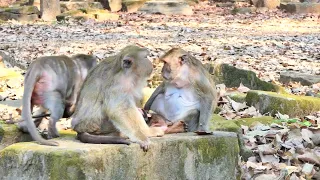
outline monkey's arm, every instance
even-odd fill
[[[163,81],[156,89],[146,103],[144,107],[145,110],[150,110],[151,106],[153,103],[153,102],[157,96],[161,93],[164,93],[164,88],[165,84]]]
[[[201,80],[198,84],[199,90],[200,88],[203,93],[202,97],[200,97],[200,101],[201,105],[200,111],[199,122],[198,131],[208,131],[209,129],[209,122],[212,116],[212,114],[216,106],[217,100],[217,94],[214,83],[208,79],[205,80]]]

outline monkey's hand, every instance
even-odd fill
[[[165,134],[180,133],[186,132],[188,128],[186,123],[183,121],[180,121],[176,122],[170,125],[168,125],[168,129],[165,132]]]

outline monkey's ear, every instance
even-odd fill
[[[130,68],[132,65],[132,61],[134,61],[130,58],[126,57],[124,59],[123,57],[122,64],[122,68]]]
[[[187,62],[188,56],[186,55],[182,55],[180,58],[180,60],[181,64],[185,64]]]

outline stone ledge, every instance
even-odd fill
[[[316,98],[308,96],[301,96],[285,94],[280,94],[272,92],[260,91],[252,90],[247,93],[246,99],[247,105],[256,107],[261,113],[266,113],[270,112],[271,115],[275,115],[278,112],[289,115],[291,117],[303,117],[310,114],[310,113],[315,112],[320,110],[320,98]]]
[[[85,144],[77,142],[73,137],[68,136],[57,140],[61,145],[57,147],[42,146],[32,142],[14,144],[0,151],[0,173],[3,179],[111,179],[217,179],[236,179],[236,173],[239,150],[237,135],[235,133],[221,132],[214,132],[214,135],[200,136],[190,133],[174,135],[169,135],[159,138],[152,138],[151,149],[147,152],[143,152],[140,148],[138,144],[126,145],[107,145]]]
[[[280,5],[280,9],[282,9],[289,13],[320,13],[320,3],[304,3],[296,2],[298,3],[291,2],[293,3],[281,3]]]

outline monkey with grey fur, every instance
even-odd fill
[[[18,123],[18,127],[23,131],[30,133],[33,139],[43,145],[57,146],[58,142],[43,139],[38,132],[31,116],[32,110],[35,105],[40,106],[40,109],[37,113],[38,118],[36,119],[41,121],[48,109],[50,112],[50,116],[48,128],[48,139],[59,137],[59,134],[56,128],[56,122],[63,117],[69,117],[73,114],[78,93],[84,80],[91,68],[95,66],[97,62],[96,58],[90,55],[79,54],[71,57],[62,55],[60,56],[47,56],[38,58],[37,60],[31,63],[25,75],[23,99],[22,122]]]

